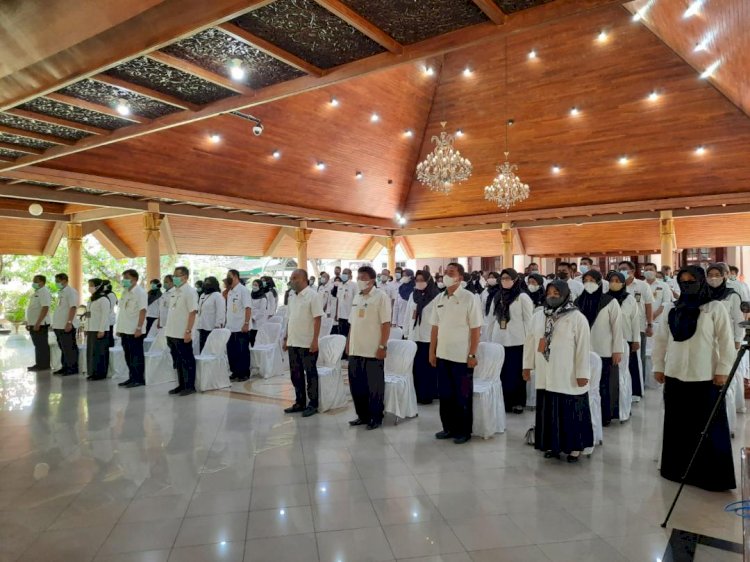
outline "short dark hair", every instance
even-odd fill
[[[656,269],[658,269],[655,263],[651,262],[646,262],[648,263],[644,263],[643,266],[644,268],[648,266],[651,266],[655,268]]]
[[[580,260],[581,263],[587,262],[589,265],[593,265],[593,261],[592,258],[588,257],[582,257]]]
[[[464,275],[465,271],[464,266],[457,262],[451,262],[447,264],[446,269],[452,266],[456,268],[462,276]]]
[[[566,267],[570,268],[571,266],[572,265],[568,262],[561,261],[560,263],[559,261],[558,267]]]
[[[635,268],[635,264],[632,261],[626,260],[619,262],[618,267],[624,265],[628,266],[629,269],[633,270],[637,269]]]
[[[538,263],[534,262],[530,262],[528,266],[527,267],[535,266],[539,267]]]
[[[178,266],[176,267],[175,268],[175,272],[180,272],[182,275],[189,276],[190,273],[188,268],[184,266]]]
[[[239,271],[235,269],[229,269],[227,275],[227,276],[232,275],[236,276],[238,279],[240,276]]]
[[[171,274],[167,274],[164,276],[164,280],[168,280],[167,279],[171,282],[173,282],[173,275]]]
[[[729,266],[730,272],[739,273],[739,271],[738,267],[734,265],[731,265]]]
[[[358,269],[358,274],[365,274],[371,279],[376,279],[376,273],[374,269],[370,266],[363,266],[359,268]]]
[[[46,284],[46,276],[39,274],[38,274],[33,277],[33,281],[41,281],[41,282]]]
[[[137,281],[139,279],[139,275],[137,271],[134,269],[128,269],[123,272],[123,276],[127,275],[128,276],[133,278]]]
[[[66,283],[69,279],[67,274],[65,273],[59,273],[55,275],[55,280],[58,281],[66,281]]]

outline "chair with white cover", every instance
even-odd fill
[[[346,338],[341,335],[326,335],[319,338],[319,353],[317,363],[319,404],[318,408],[319,412],[325,412],[329,410],[345,406],[348,400],[341,368],[341,360],[346,344]]]
[[[602,362],[600,357],[595,352],[590,352],[590,377],[588,394],[593,433],[594,445],[583,451],[584,454],[590,455],[593,451],[595,446],[603,442],[602,409],[599,387],[601,379],[602,367]]]
[[[737,412],[735,398],[736,389],[735,389],[734,380],[727,390],[725,398],[725,404],[729,429],[731,437],[734,438],[737,424]],[[735,380],[737,377],[735,374]]]
[[[85,339],[83,343],[77,343],[79,357],[78,364],[80,374],[86,374],[87,368],[87,344]]]
[[[158,335],[148,351],[144,353],[145,361],[145,381],[146,385],[152,385],[161,384],[177,380],[177,372],[173,367],[171,354],[168,348],[166,334],[162,331]]]
[[[277,314],[267,319],[267,322],[274,323],[283,324],[284,322],[284,316],[279,315]]]
[[[389,341],[392,340],[402,340],[403,338],[403,331],[401,328],[397,327],[391,327],[389,337]]]
[[[333,325],[333,320],[326,316],[321,317],[321,325],[320,330],[319,337],[329,336],[331,333]]]
[[[477,351],[477,366],[474,370],[473,379],[473,424],[472,433],[486,439],[497,433],[504,433],[506,428],[506,420],[503,391],[500,376],[505,357],[505,351],[503,346],[497,343],[489,342],[480,342]]]
[[[536,378],[534,370],[531,370],[529,381],[526,382],[526,393],[527,397],[526,402],[526,408],[536,409],[536,393],[535,380]]]
[[[154,342],[159,332],[163,332],[157,326],[158,322],[154,322],[151,327],[151,328],[146,335],[146,337],[144,340],[144,352],[149,351],[151,346]]]
[[[275,314],[284,318],[288,318],[288,307],[285,305],[281,305],[279,306],[278,306]]]
[[[201,354],[195,356],[196,362],[196,389],[201,392],[231,387],[230,377],[231,373],[229,367],[227,351],[227,343],[231,334],[230,330],[224,328],[211,330]]]
[[[129,378],[129,369],[126,362],[123,349],[120,338],[116,338],[114,347],[109,348],[109,366],[107,376],[111,378],[116,377],[122,377]]]
[[[278,323],[271,323],[267,322],[262,325],[258,331],[254,347],[250,347],[251,357],[251,364],[253,373],[258,373],[263,378],[269,378],[273,376],[282,374],[283,368],[282,364],[281,335],[282,326]]]
[[[62,368],[62,356],[60,348],[55,334],[50,329],[50,334],[48,338],[49,345],[50,349],[50,368],[52,371],[56,371]]]
[[[416,394],[413,375],[413,364],[417,349],[416,343],[410,340],[396,339],[389,339],[388,348],[384,365],[385,379],[385,391],[384,400],[386,413],[391,413],[395,416],[397,425],[399,419],[416,417],[418,414]]]

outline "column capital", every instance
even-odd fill
[[[83,234],[82,223],[70,222],[66,224],[67,228],[67,237],[69,241],[76,241],[80,242],[83,238]]]
[[[307,243],[311,236],[312,230],[304,228],[295,228],[295,239],[298,245],[302,243]]]
[[[159,213],[155,212],[147,212],[143,214],[143,224],[147,242],[152,237],[159,241],[161,223],[164,216]]]

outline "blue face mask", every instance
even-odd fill
[[[178,288],[183,285],[183,281],[181,277],[179,277],[175,276],[174,278],[173,276],[173,282],[174,286]]]
[[[344,273],[342,275],[341,273],[341,278],[344,283],[348,282],[349,278],[349,275]]]
[[[578,268],[582,275],[583,274],[587,273],[589,270],[589,266],[587,265],[582,265]]]
[[[60,282],[56,281],[55,284],[55,285],[58,290],[62,290],[64,287],[64,285]]]
[[[132,287],[132,283],[130,279],[126,279],[126,277],[124,280],[123,278],[121,283],[123,288],[128,289],[129,289]]]

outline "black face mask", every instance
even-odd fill
[[[696,281],[681,281],[679,284],[682,293],[693,296],[700,293],[700,283]]]
[[[558,278],[562,280],[567,280],[569,276],[569,273],[565,271],[559,271],[558,274]]]

